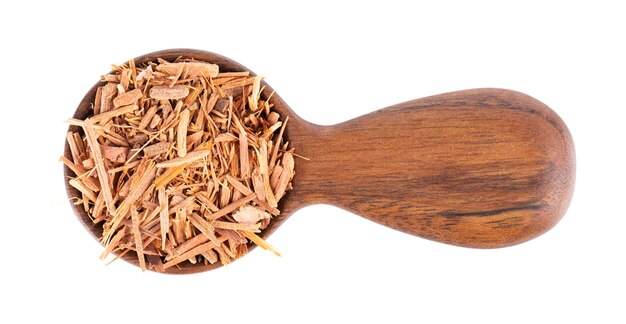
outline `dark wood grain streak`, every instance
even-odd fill
[[[466,247],[493,248],[517,244],[536,237],[554,226],[565,213],[573,192],[575,169],[574,149],[572,139],[564,123],[550,108],[528,96],[514,91],[499,89],[476,89],[438,95],[398,104],[334,126],[320,126],[301,120],[276,93],[270,98],[282,119],[291,116],[284,135],[300,153],[311,161],[297,159],[293,188],[279,204],[281,212],[261,234],[266,238],[297,210],[304,206],[323,203],[337,206],[389,227],[424,238]],[[156,52],[136,58],[137,65],[160,57],[170,60],[180,56],[218,63],[223,71],[243,71],[248,69],[236,62],[214,53],[187,49]],[[96,84],[84,97],[73,117],[84,119],[90,113],[89,106],[95,95]],[[168,273],[191,273],[213,269],[220,265],[186,264],[183,268],[169,269]],[[88,230],[98,239],[102,229],[93,225],[83,210],[74,206],[75,213]],[[73,174],[65,167],[67,192],[71,198],[80,194],[67,183],[67,177]],[[268,97],[274,90],[265,83],[264,97]],[[128,254],[124,259],[136,265],[136,256]],[[70,153],[66,143],[65,155],[69,157]]]

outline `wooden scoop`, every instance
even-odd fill
[[[522,93],[500,89],[477,89],[448,93],[401,103],[334,126],[319,126],[303,120],[275,93],[270,99],[281,118],[290,117],[285,136],[297,153],[311,160],[297,159],[292,190],[279,203],[280,213],[259,236],[266,238],[298,209],[311,204],[331,204],[400,231],[439,242],[474,248],[496,248],[521,243],[544,233],[556,224],[566,211],[574,189],[575,159],[572,139],[563,121],[546,105]],[[181,56],[218,64],[223,72],[250,71],[235,61],[210,52],[186,49],[161,51],[136,58],[135,63],[140,64],[160,58],[171,60]],[[91,113],[90,106],[94,99],[97,84],[86,94],[73,117],[84,119]],[[75,213],[88,230],[97,238],[101,238],[101,228],[94,226],[82,207],[73,205]],[[169,273],[190,273],[209,270],[220,266],[185,263],[184,267],[167,269]],[[70,198],[80,195],[66,180],[74,174],[65,166],[66,186]],[[274,91],[265,84],[265,99]],[[129,256],[125,260],[137,264],[136,255]],[[71,157],[66,143],[65,156]]]

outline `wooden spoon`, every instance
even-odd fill
[[[399,231],[444,243],[475,248],[496,248],[520,243],[538,236],[553,227],[567,210],[574,189],[575,159],[572,139],[563,121],[546,105],[522,93],[500,89],[477,89],[448,93],[401,103],[334,126],[321,126],[310,123],[298,117],[276,93],[270,99],[282,119],[291,117],[284,135],[301,156],[309,157],[310,161],[297,159],[292,189],[280,202],[280,213],[260,235],[265,239],[298,209],[311,204],[332,204]],[[156,52],[136,58],[135,63],[140,64],[162,58],[171,61],[181,56],[218,64],[221,71],[250,71],[239,63],[217,54],[198,50],[178,49]],[[83,119],[89,116],[98,83],[85,96],[76,111],[74,118]],[[81,206],[72,205],[79,220],[98,240],[101,236],[102,228],[93,224]],[[169,268],[168,273],[193,273],[220,267],[217,263],[213,265],[191,264],[187,262],[180,268]],[[67,181],[74,174],[65,166],[66,186],[69,197],[76,197],[80,194]],[[136,255],[126,254],[123,259],[137,265]],[[264,95],[266,99],[274,90],[265,83]],[[71,158],[67,143],[64,156]]]

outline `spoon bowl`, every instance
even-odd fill
[[[476,89],[453,92],[415,100],[388,107],[337,125],[321,126],[302,120],[265,81],[262,96],[270,101],[283,120],[290,116],[284,135],[298,154],[311,160],[296,160],[293,187],[279,202],[280,215],[274,218],[259,235],[265,239],[296,211],[304,206],[321,203],[334,205],[386,226],[417,236],[453,245],[478,248],[497,248],[521,243],[540,235],[554,226],[567,210],[574,189],[575,159],[572,139],[563,121],[547,106],[535,99],[519,92],[501,89]],[[251,71],[238,63],[221,55],[199,50],[175,49],[146,54],[135,59],[137,66],[160,58],[171,61],[181,57],[218,64],[222,72]],[[90,116],[97,88],[104,83],[98,82],[84,96],[73,117],[82,120]],[[208,265],[185,263],[166,269],[166,273],[186,274],[210,270],[219,267],[220,263]],[[88,231],[99,241],[103,227],[94,224],[81,206],[72,205],[75,214]],[[66,189],[69,197],[79,197],[81,193],[70,185],[71,170],[64,165]],[[128,252],[121,258],[138,266],[137,255]],[[66,142],[64,155],[71,159],[71,152]],[[82,132],[77,126],[70,126],[70,131]],[[256,246],[250,243],[249,250]]]

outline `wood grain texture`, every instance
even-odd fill
[[[297,210],[304,206],[321,203],[335,205],[383,225],[411,234],[440,242],[468,247],[487,248],[501,247],[520,243],[540,235],[555,225],[567,210],[574,188],[575,160],[572,138],[563,122],[550,108],[528,96],[514,91],[499,89],[476,89],[443,94],[398,104],[334,126],[319,126],[300,119],[276,93],[271,96],[271,102],[283,120],[289,115],[290,120],[284,134],[298,154],[308,157],[310,161],[297,159],[292,191],[288,192],[279,205],[281,212],[260,235],[265,239]],[[137,65],[160,58],[172,60],[180,56],[217,63],[224,72],[250,70],[236,62],[216,54],[199,50],[179,49],[151,53],[134,59]],[[94,99],[98,83],[84,96],[73,117],[84,119],[91,113],[90,104]],[[81,206],[73,206],[74,211],[85,227],[98,239],[101,235],[101,227],[93,225]],[[169,268],[167,273],[191,273],[213,269],[220,265],[186,264],[183,268]],[[73,173],[64,166],[66,187],[69,197],[77,197],[80,193],[67,182]],[[265,83],[262,95],[266,98],[275,91]],[[126,254],[123,259],[137,265],[136,254]],[[65,157],[72,158],[66,142]],[[75,127],[69,127],[73,131],[81,131]]]
[[[382,224],[414,235],[446,243],[470,247],[489,248],[506,246],[520,243],[540,235],[556,224],[567,208],[573,191],[575,166],[572,140],[564,124],[554,112],[535,99],[515,91],[496,89],[477,89],[444,94],[399,104],[338,125],[327,127],[298,123],[291,124],[289,136],[299,153],[310,158],[310,162],[298,160],[291,199],[303,204],[325,203],[335,205]]]

